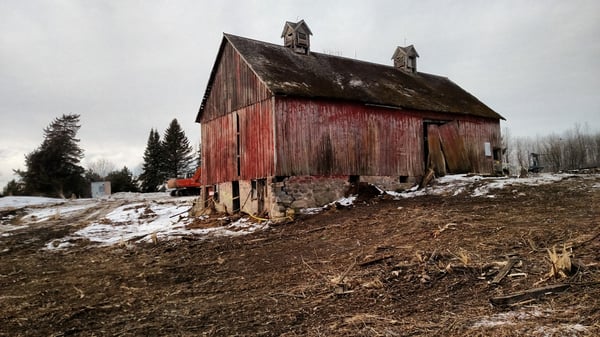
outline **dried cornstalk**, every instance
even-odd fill
[[[438,226],[438,229],[433,231],[432,235],[433,235],[434,238],[436,238],[443,232],[449,229],[457,229],[455,228],[457,224],[455,223],[448,223],[442,227]]]
[[[556,277],[565,278],[568,276],[571,271],[572,264],[571,261],[571,253],[567,249],[565,244],[563,247],[562,254],[558,254],[554,245],[552,250],[548,249],[547,250],[551,264],[551,269],[548,274],[548,278]]]

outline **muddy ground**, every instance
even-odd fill
[[[571,176],[553,184],[538,186],[516,186],[494,191],[494,198],[469,196],[475,185],[456,196],[429,196],[398,200],[379,198],[360,201],[350,208],[333,208],[320,214],[299,216],[296,220],[245,236],[203,239],[198,237],[144,244],[124,244],[101,248],[88,243],[57,251],[42,250],[46,243],[65,236],[85,225],[85,221],[65,223],[58,220],[14,231],[12,235],[0,238],[0,336],[493,336],[600,336],[600,176]],[[559,256],[565,248],[572,256],[570,270],[562,270],[565,276],[547,277],[552,270],[548,250],[554,246]],[[516,297],[499,297],[554,285],[564,285],[551,291],[534,292]],[[503,278],[493,283],[508,260],[515,264]]]

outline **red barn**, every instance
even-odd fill
[[[489,174],[494,172],[494,161],[500,159],[500,120],[504,118],[447,78],[417,71],[417,53],[414,47],[397,47],[393,55],[393,66],[312,52],[310,48],[311,31],[304,21],[296,23],[286,22],[282,35],[285,44],[277,45],[232,35],[224,34],[196,120],[201,125],[203,201],[213,200],[217,210],[231,212],[241,211],[278,217],[290,209],[319,206],[340,198],[351,183],[367,182],[388,190],[403,189],[419,182],[430,167],[438,174],[473,172]]]

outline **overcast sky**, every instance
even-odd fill
[[[600,1],[331,1],[270,1],[62,0],[0,0],[0,188],[13,178],[12,169],[24,168],[24,156],[40,145],[43,139],[43,129],[55,118],[65,113],[81,114],[80,144],[85,153],[84,166],[99,159],[111,160],[117,169],[125,165],[138,174],[150,129],[155,127],[162,134],[172,119],[177,118],[193,145],[199,143],[200,127],[194,122],[218,48],[224,32],[279,44],[284,22],[304,19],[312,30],[311,49],[388,65],[396,45],[414,44],[419,54],[418,70],[448,77],[506,118],[501,127],[509,127],[512,136],[532,136],[563,132],[578,123],[594,132],[600,131]]]

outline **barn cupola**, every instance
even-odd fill
[[[406,72],[411,73],[417,73],[417,59],[419,56],[416,50],[413,45],[411,45],[406,47],[402,47],[398,46],[395,51],[391,59],[394,60],[394,67],[398,68]]]
[[[284,46],[293,49],[296,53],[305,54],[309,54],[310,48],[310,36],[312,33],[307,24],[302,20],[298,21],[300,22],[295,23],[287,21],[284,26],[283,31],[281,36],[284,40]]]

